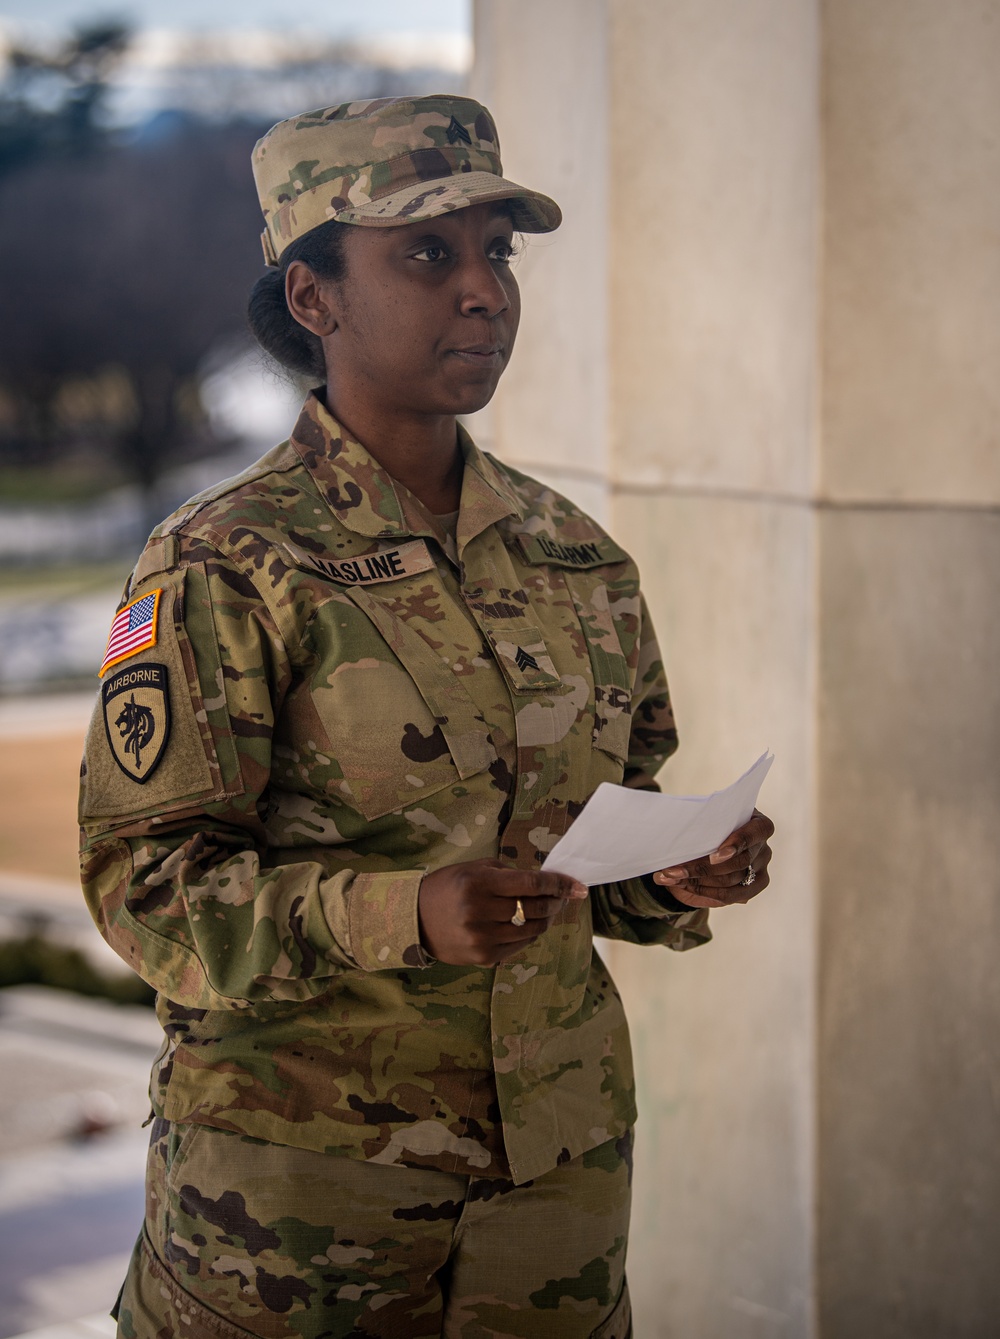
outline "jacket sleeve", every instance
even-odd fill
[[[211,1009],[241,1008],[263,1001],[299,1001],[320,995],[340,972],[424,966],[430,961],[419,943],[417,896],[422,870],[394,870],[385,859],[367,856],[359,873],[346,848],[308,846],[299,861],[269,862],[266,829],[269,780],[275,758],[274,721],[292,681],[294,652],[250,579],[216,552],[174,538],[151,542],[133,577],[127,603],[159,591],[155,643],[107,670],[85,748],[80,801],[82,882],[89,907],[104,938],[149,984],[179,1005]]]
[[[681,951],[710,941],[707,909],[679,910],[669,891],[641,878],[593,886],[590,893],[595,935],[641,944],[659,944]],[[629,752],[623,783],[633,788],[659,790],[655,775],[677,748],[677,733],[661,654],[644,599],[640,601],[638,648],[631,712]]]

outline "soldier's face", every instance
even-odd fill
[[[519,290],[511,269],[513,226],[505,207],[488,204],[468,207],[426,222],[396,227],[353,227],[346,238],[347,277],[339,283],[321,286],[333,327],[323,338],[333,394],[362,395],[372,408],[431,415],[467,413],[482,407],[491,398],[512,351],[520,314]]]

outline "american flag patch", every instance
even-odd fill
[[[162,587],[131,602],[116,615],[112,625],[104,658],[98,676],[102,678],[106,671],[121,661],[156,644],[158,608],[162,592]]]

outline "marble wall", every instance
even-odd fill
[[[1000,678],[996,675],[1000,462],[997,439],[1000,248],[1000,3],[975,0],[477,0],[473,89],[498,116],[507,173],[556,196],[567,216],[560,233],[529,241],[519,267],[526,313],[515,361],[476,433],[503,456],[553,482],[601,518],[639,560],[676,698],[683,747],[660,779],[679,793],[724,785],[768,745],[777,756],[762,802],[778,823],[772,886],[756,905],[716,914],[716,943],[686,957],[613,945],[608,951],[633,1021],[641,1106],[630,1274],[640,1336],[980,1339],[1000,1330],[997,1017]]]

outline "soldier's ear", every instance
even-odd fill
[[[308,265],[300,261],[292,261],[288,267],[285,278],[285,295],[289,310],[296,321],[313,334],[321,338],[333,333],[337,326],[337,314],[327,286],[327,292]]]

